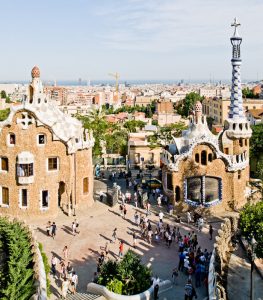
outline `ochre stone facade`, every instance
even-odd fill
[[[81,125],[77,123],[78,121],[68,117],[62,120],[62,124],[69,132],[74,130],[74,134],[68,137],[59,131],[54,125],[50,126],[44,122],[48,123],[51,119],[51,116],[54,117],[54,124],[58,125],[53,114],[58,113],[59,118],[62,116],[58,109],[47,102],[43,102],[38,108],[35,103],[25,103],[17,107],[12,108],[9,118],[0,124],[0,156],[1,160],[0,173],[0,212],[9,215],[26,217],[40,215],[56,215],[61,207],[68,214],[74,213],[80,204],[85,204],[90,207],[93,203],[93,182],[92,149],[93,142],[92,138],[88,133],[84,131]],[[41,121],[37,115],[45,116]],[[40,98],[39,102],[44,99]]]

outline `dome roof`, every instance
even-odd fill
[[[36,66],[34,66],[31,72],[32,79],[33,78],[39,78],[40,76],[40,71],[38,67]]]
[[[199,101],[197,101],[195,105],[195,112],[202,112],[202,103]]]

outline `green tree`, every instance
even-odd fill
[[[0,111],[0,121],[3,121],[7,119],[10,113],[10,109],[8,108],[9,109],[1,110]]]
[[[128,131],[129,132],[136,132],[138,128],[141,129],[146,125],[146,123],[142,121],[138,120],[129,120],[124,123],[124,129],[125,127]]]
[[[256,157],[261,153],[263,153],[263,124],[261,124],[263,123],[252,126],[251,125],[252,131],[252,135],[250,141],[250,155]]]
[[[1,97],[2,99],[6,99],[7,96],[5,91],[3,89],[1,92]]]
[[[188,117],[191,110],[193,110],[194,106],[197,101],[201,101],[205,98],[201,96],[198,93],[194,92],[190,92],[190,93],[186,95],[185,99],[182,105],[180,105],[177,109],[178,114],[179,114],[185,117]]]
[[[250,238],[252,234],[257,241],[257,245],[255,251],[258,258],[263,258],[263,202],[261,201],[257,203],[252,205],[251,204],[247,204],[243,209],[240,214],[240,228],[242,233],[245,237]]]
[[[247,99],[248,98],[252,99],[255,98],[259,98],[259,95],[258,94],[254,94],[253,91],[254,90],[252,90],[247,87],[242,90],[242,94],[243,98]]]
[[[98,283],[105,286],[110,290],[116,293],[124,295],[132,295],[140,293],[146,290],[150,287],[151,283],[151,271],[146,265],[141,264],[140,257],[132,251],[128,250],[121,261],[117,262],[110,260],[105,263],[102,267],[100,275],[98,281]]]
[[[182,132],[182,131],[187,129],[187,126],[182,122],[178,122],[180,123],[176,123],[165,126],[158,128],[158,131],[152,135],[148,137],[148,142],[150,143],[150,147],[152,148],[157,147],[162,145],[166,145],[172,142],[173,138],[181,136]]]

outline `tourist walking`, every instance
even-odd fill
[[[173,284],[177,285],[175,284],[177,284],[177,279],[179,275],[179,272],[177,268],[174,268],[172,271],[172,278]]]
[[[107,258],[109,251],[109,245],[108,241],[107,241],[104,248],[105,254]]]
[[[113,231],[112,238],[112,242],[115,243],[117,238],[117,229],[116,227]]]
[[[123,210],[123,219],[127,218],[126,217],[127,212],[127,208],[126,205],[124,205]]]
[[[78,276],[74,270],[72,276],[71,280],[72,292],[74,295],[76,292],[78,281]]]
[[[80,232],[79,227],[79,223],[76,218],[75,221],[74,221],[76,225],[76,230],[75,231],[78,235]]]
[[[204,224],[204,220],[201,216],[198,220],[198,231],[201,232]]]
[[[53,222],[51,228],[51,235],[53,239],[55,238],[57,227],[55,223],[56,222]]]
[[[46,228],[47,235],[50,236],[51,234],[50,235],[51,229],[51,223],[52,222],[48,221]]]
[[[159,213],[159,220],[162,224],[163,220],[164,215],[162,211]]]
[[[190,211],[187,211],[187,223],[190,224],[192,220],[191,218],[191,214]]]
[[[53,253],[51,260],[51,271],[54,277],[56,276],[56,267],[58,262],[57,259]]]
[[[122,240],[121,239],[119,246],[119,258],[122,258],[123,256],[123,252],[124,244]]]
[[[76,233],[76,223],[73,221],[71,226],[72,232],[72,233],[75,237]]]
[[[66,262],[68,259],[68,248],[66,245],[63,249],[63,257]]]
[[[185,286],[185,300],[192,300],[194,296],[196,299],[197,297],[197,295],[195,290],[192,284],[192,282],[189,278]]]
[[[160,194],[157,198],[157,201],[158,207],[161,207],[161,196]]]
[[[209,228],[210,241],[211,239],[212,241],[213,231],[214,231],[212,226],[210,223]]]
[[[62,299],[66,299],[68,290],[69,288],[69,280],[65,277],[64,276],[62,283],[61,289],[61,293]]]

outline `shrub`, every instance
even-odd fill
[[[101,271],[98,281],[99,284],[106,286],[109,290],[119,294],[126,295],[132,295],[140,293],[144,291],[150,287],[151,283],[151,270],[141,263],[140,257],[132,251],[128,250],[121,261],[117,262],[110,260],[103,265]]]
[[[33,264],[31,246],[28,232],[23,228],[19,222],[10,222],[6,219],[1,218],[0,221],[0,232],[2,243],[2,248],[5,252],[6,258],[4,262],[3,271],[0,281],[0,299],[5,300],[25,300],[30,298],[34,294],[35,290],[33,274]]]
[[[263,203],[262,201],[255,204],[253,205],[247,204],[242,211],[240,215],[240,226],[242,234],[246,237],[250,238],[252,234],[257,242],[257,243],[255,251],[257,256],[260,258],[263,258]]]

